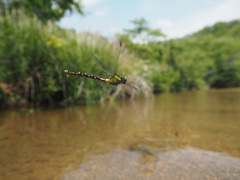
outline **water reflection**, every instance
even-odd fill
[[[229,89],[227,90],[217,90],[194,92],[187,92],[175,94],[163,94],[157,97],[141,98],[134,100],[124,100],[114,105],[83,107],[76,107],[43,112],[37,112],[32,114],[20,112],[1,112],[0,117],[0,179],[127,179],[204,179],[217,177],[217,179],[237,179],[240,174],[240,89]]]

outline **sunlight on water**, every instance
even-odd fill
[[[240,89],[228,89],[226,90],[215,90],[169,94],[162,94],[158,96],[145,98],[137,98],[133,100],[123,100],[114,105],[83,107],[75,107],[34,113],[14,112],[0,112],[0,179],[59,179],[63,180],[72,179],[171,179],[238,179],[240,174]]]

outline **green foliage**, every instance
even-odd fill
[[[155,71],[152,77],[152,81],[154,86],[154,89],[153,87],[155,93],[164,92],[175,91],[179,90],[174,86],[174,83],[177,83],[179,80],[179,76],[180,78],[179,72],[175,72],[174,70],[170,69],[166,68],[168,69],[163,70],[159,72],[160,71]]]
[[[119,33],[118,38],[121,39],[122,41],[126,40],[129,41],[130,39],[137,42],[138,43],[144,44],[157,42],[159,39],[159,37],[165,37],[165,35],[158,29],[152,29],[148,27],[148,22],[143,18],[139,19],[136,19],[130,22],[132,22],[134,26],[134,28],[132,29],[128,29],[124,30],[125,32],[125,34],[121,35]]]
[[[23,15],[20,19],[16,19],[14,15],[8,15],[0,17],[0,81],[11,88],[11,92],[19,97],[12,100],[18,100],[25,99],[30,103],[46,105],[57,103],[74,103],[89,104],[101,101],[107,97],[105,96],[116,89],[110,89],[108,84],[102,89],[96,89],[100,82],[94,80],[81,77],[71,76],[67,78],[64,70],[80,71],[96,75],[107,76],[91,59],[90,53],[94,54],[104,64],[108,67],[113,68],[118,58],[120,50],[119,43],[111,43],[105,38],[101,36],[87,33],[82,34],[78,34],[74,31],[64,30],[50,22],[46,24],[42,22],[35,17],[31,18]],[[127,64],[132,67],[136,58],[131,58],[128,53],[122,52],[121,57],[122,63],[119,64],[119,73],[123,75],[123,71],[127,75],[131,75],[132,68],[121,66]],[[142,69],[139,64],[136,68]],[[139,76],[138,73],[134,75]]]
[[[175,91],[180,91],[184,89],[194,89],[192,88],[202,89],[208,87],[220,88],[227,87],[240,87],[240,50],[240,21],[236,20],[228,23],[217,23],[211,27],[207,27],[200,31],[190,36],[180,39],[175,39],[162,42],[161,41],[155,42],[151,41],[141,44],[137,43],[133,43],[132,34],[136,35],[144,31],[149,33],[154,31],[147,26],[147,22],[143,19],[133,21],[136,27],[132,30],[128,30],[125,34],[117,36],[127,45],[125,45],[130,51],[135,53],[144,60],[156,66],[152,69],[151,81],[153,84],[153,88],[155,92]]]
[[[51,22],[44,23],[35,17],[19,16],[6,14],[0,17],[0,95],[1,105],[23,100],[38,105],[46,105],[56,103],[74,103],[89,104],[94,103],[108,99],[114,99],[135,92],[125,88],[118,87],[118,90],[114,87],[106,85],[101,89],[97,88],[100,82],[81,77],[71,76],[68,79],[64,73],[65,69],[85,72],[91,74],[103,76],[108,75],[101,71],[90,57],[90,53],[94,54],[102,63],[113,70],[117,62],[120,50],[119,43],[114,42],[110,43],[107,39],[101,36],[89,33],[77,34],[75,31],[65,30],[56,25]],[[217,88],[230,87],[240,87],[240,21],[234,21],[227,23],[218,23],[211,27],[208,27],[190,36],[180,39],[176,39],[165,41],[160,41],[156,39],[163,36],[161,31],[149,28],[147,22],[143,19],[133,21],[135,28],[131,30],[127,30],[125,34],[117,34],[118,38],[123,42],[123,50],[120,57],[119,70],[119,74],[128,76],[130,84],[145,92],[153,91],[156,93],[160,92],[179,91],[187,89],[201,89],[209,87]],[[142,38],[141,43],[134,43],[134,38]]]
[[[68,12],[72,13],[74,11],[79,12],[77,13],[83,14],[81,2],[80,0],[77,1],[73,0],[62,1],[56,0],[7,0],[3,4],[3,10],[10,10],[8,11],[17,10],[23,10],[26,15],[31,16],[31,17],[36,16],[41,20],[45,22],[49,20],[57,21],[59,20]]]
[[[0,107],[5,105],[9,103],[10,99],[9,95],[2,90],[0,86],[0,100],[1,104],[0,102]]]
[[[224,23],[220,22],[211,27],[207,27],[193,35],[188,37],[187,40],[192,39],[197,39],[202,41],[194,43],[200,45],[204,53],[205,51],[205,59],[209,58],[210,63],[208,65],[204,78],[208,83],[210,87],[222,88],[225,87],[240,87],[239,81],[240,82],[239,74],[240,70],[240,51],[239,53],[240,45],[239,43],[240,39],[240,20],[236,20],[228,23]]]
[[[134,37],[137,37],[135,36],[139,35],[144,32],[149,30],[148,26],[146,25],[148,24],[146,20],[143,18],[139,19],[136,19],[131,21],[135,26],[135,28],[131,30],[125,30],[127,34],[129,34]]]

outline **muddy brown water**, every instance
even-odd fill
[[[82,107],[76,107],[31,113],[11,111],[0,112],[0,179],[5,180],[66,180],[99,179],[107,180],[118,179],[167,179],[171,180],[194,179],[230,179],[234,180],[240,179],[240,89],[214,90],[163,94],[152,97],[139,97],[134,99],[122,100],[113,105],[109,105]]]

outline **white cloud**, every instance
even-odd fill
[[[139,8],[143,11],[154,11],[159,9],[158,4],[159,4],[159,0],[144,0],[140,1],[141,3],[139,4]]]
[[[85,7],[88,7],[96,5],[103,1],[104,0],[83,0],[82,3]]]
[[[113,25],[111,25],[109,29],[110,34],[115,34],[120,32],[120,29]]]
[[[161,28],[162,27],[168,27],[172,25],[172,22],[170,20],[166,19],[162,19],[157,21],[157,25]]]
[[[101,16],[106,16],[108,13],[108,8],[103,8],[105,9],[98,10],[94,12],[94,15]]]
[[[192,33],[197,31],[203,28],[204,27],[212,25],[220,21],[230,21],[236,19],[240,19],[240,11],[239,9],[240,5],[240,1],[238,0],[226,0],[216,6],[205,10],[194,14],[178,22],[179,23],[172,24],[171,29],[170,27],[165,29],[166,34],[171,38],[177,37],[181,37]]]

